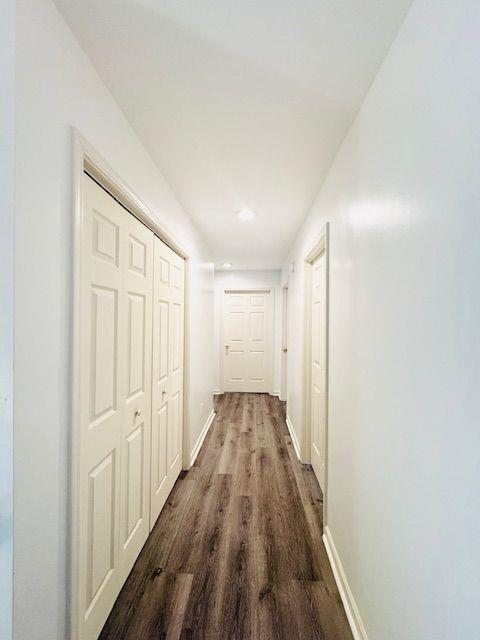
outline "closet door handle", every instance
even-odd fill
[[[229,345],[225,345],[226,356],[227,355],[229,354]]]
[[[142,416],[142,411],[141,409],[137,409],[134,414],[136,418],[137,418]]]

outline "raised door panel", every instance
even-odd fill
[[[181,304],[174,302],[171,306],[172,315],[171,352],[171,375],[177,375],[182,368],[183,350],[183,324],[182,317],[183,309]]]
[[[265,381],[265,370],[266,366],[265,359],[265,354],[264,350],[258,351],[251,350],[249,354],[249,380],[253,382],[257,382],[262,383]]]
[[[152,492],[156,498],[161,492],[167,477],[167,441],[168,419],[168,404],[166,401],[154,415],[152,426],[152,460],[155,460],[155,464],[152,463]]]
[[[129,398],[145,390],[145,375],[146,371],[145,366],[146,348],[146,296],[134,293],[128,293],[128,341],[127,345],[128,361],[127,359],[128,395]]]
[[[125,486],[124,499],[125,513],[123,537],[124,541],[124,546],[128,545],[129,541],[141,524],[144,513],[143,504],[144,500],[143,489],[143,485],[145,476],[144,469],[144,424],[140,424],[127,438],[126,457],[126,464],[124,478]]]
[[[108,413],[116,410],[117,404],[117,336],[118,314],[118,290],[92,285],[90,310],[91,320],[91,353],[90,376],[91,385],[90,398],[90,419],[92,423],[99,420]]]
[[[107,586],[115,568],[115,549],[117,533],[115,527],[115,451],[111,451],[95,468],[90,471],[88,478],[87,550],[87,595],[86,599],[87,615]]]
[[[97,258],[118,267],[119,265],[119,225],[107,216],[109,215],[104,215],[97,210],[93,210],[92,229],[92,253]]]
[[[263,342],[265,339],[265,315],[263,311],[250,312],[249,317],[250,322],[249,331],[250,340],[253,342]]]
[[[180,405],[181,400],[180,391],[177,391],[172,397],[170,401],[170,418],[169,423],[167,448],[168,454],[168,463],[170,468],[174,468],[179,459],[181,442],[179,441],[181,408]]]
[[[259,294],[255,295],[250,295],[250,306],[255,307],[264,307],[266,303],[266,296],[263,294]]]
[[[229,293],[226,294],[227,304],[231,309],[239,308],[243,310],[245,306],[246,302],[246,294],[241,294]]]
[[[230,383],[242,382],[246,380],[247,360],[248,354],[246,350],[238,347],[230,347],[226,359],[226,365],[227,381]]]
[[[148,258],[147,251],[147,244],[134,235],[130,234],[129,237],[129,268],[130,272],[134,273],[147,278],[147,262]]]
[[[169,371],[169,311],[170,305],[169,301],[159,300],[156,304],[156,327],[155,325],[158,351],[156,354],[157,358],[155,364],[155,382],[159,385],[165,383],[168,377]]]
[[[183,292],[184,288],[184,273],[183,266],[178,264],[173,263],[173,288],[178,291]],[[175,256],[174,260],[177,261]]]
[[[312,433],[311,431],[312,447],[312,454],[317,457],[320,454],[318,444],[319,434],[319,423],[320,415],[319,417],[320,401],[320,391],[316,384],[312,384],[312,397],[311,420],[311,425]]]
[[[169,289],[170,287],[170,278],[171,268],[170,263],[168,259],[162,256],[157,256],[157,264],[156,266],[158,269],[155,276],[155,286],[158,290],[162,288]]]
[[[232,310],[228,313],[226,329],[226,338],[228,343],[243,343],[248,336],[247,327],[248,316],[246,311],[240,310]]]

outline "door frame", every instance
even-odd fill
[[[221,299],[219,307],[220,311],[220,321],[219,366],[221,389],[221,394],[225,393],[224,374],[224,358],[223,354],[224,344],[224,314],[225,294],[228,292],[238,293],[237,292],[267,292],[272,295],[271,302],[271,310],[273,322],[272,333],[270,340],[271,356],[271,360],[269,365],[270,369],[270,384],[269,395],[273,395],[275,364],[275,355],[274,350],[275,342],[274,338],[275,334],[275,287],[247,287],[233,286],[231,287],[225,287],[221,289]]]
[[[171,232],[158,221],[153,213],[147,206],[116,173],[106,161],[76,128],[72,126],[73,168],[73,200],[72,204],[73,218],[73,251],[71,284],[72,290],[71,325],[72,335],[70,376],[71,428],[70,437],[69,484],[68,491],[70,500],[68,530],[68,552],[70,556],[68,581],[69,623],[69,632],[72,639],[77,637],[78,598],[77,585],[79,560],[76,553],[78,546],[77,531],[79,519],[79,477],[78,459],[79,409],[80,365],[81,359],[80,342],[81,326],[80,319],[82,262],[81,257],[81,248],[84,235],[84,186],[83,176],[85,172],[91,177],[130,213],[147,227],[185,261],[184,342],[184,363],[182,446],[182,468],[190,468],[190,445],[187,427],[189,423],[188,405],[190,374],[188,363],[189,345],[189,278],[190,259],[189,254]]]
[[[330,301],[329,282],[329,224],[327,221],[322,228],[320,233],[304,257],[304,321],[303,370],[303,411],[305,430],[303,449],[305,462],[311,463],[311,348],[312,328],[311,324],[312,302],[311,286],[312,282],[312,266],[314,262],[321,254],[325,253],[326,303],[325,315],[326,321],[325,342],[326,373],[325,390],[326,403],[325,412],[325,485],[323,489],[323,528],[327,527],[328,499],[328,479],[329,475],[328,454],[329,432],[329,305]]]
[[[0,638],[11,638],[13,625],[14,527],[18,521],[14,517],[14,482],[19,483],[19,478],[14,476],[14,400],[15,303],[14,298],[15,276],[15,121],[15,57],[14,45],[15,23],[15,5],[11,0],[2,5],[2,15],[0,48],[1,52],[2,92],[0,96],[0,110],[2,114],[2,126],[0,156],[1,173],[0,178],[0,209],[2,213],[2,230],[0,238],[0,357],[2,364],[0,374],[0,512]],[[21,389],[20,383],[16,392]]]

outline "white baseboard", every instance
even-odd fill
[[[286,422],[289,432],[295,451],[296,454],[299,460],[301,460],[300,451],[300,449],[298,439],[290,419],[288,415],[286,417]]]
[[[215,417],[215,412],[216,411],[212,410],[195,444],[191,453],[190,460],[190,467],[193,466],[197,456],[204,441],[210,427]]]
[[[216,389],[213,391],[213,395],[223,395],[224,392],[218,389]]]
[[[336,582],[352,633],[355,640],[368,640],[367,634],[352,592],[350,588],[331,534],[329,527],[325,526],[324,531],[323,540]]]
[[[280,392],[278,391],[273,391],[269,394],[276,397],[279,397],[280,399]]]

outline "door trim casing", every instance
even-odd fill
[[[157,220],[151,211],[76,128],[72,127],[73,170],[72,183],[73,239],[72,237],[73,251],[71,285],[73,293],[71,307],[71,378],[70,382],[71,422],[69,449],[69,480],[68,492],[69,500],[68,545],[67,552],[70,556],[67,595],[70,639],[77,638],[78,602],[77,585],[79,560],[76,552],[78,548],[77,525],[80,518],[78,492],[79,487],[78,474],[79,391],[81,354],[80,349],[80,303],[82,263],[81,258],[81,245],[84,227],[83,208],[84,201],[83,190],[83,176],[85,172],[89,175],[129,212],[147,227],[185,261],[184,342],[184,377],[182,443],[182,468],[190,468],[190,445],[187,427],[189,423],[188,403],[190,378],[188,365],[189,343],[189,254],[171,232]]]
[[[271,309],[273,321],[272,334],[270,339],[271,359],[269,366],[270,368],[270,382],[269,395],[273,395],[275,367],[275,342],[274,338],[275,334],[275,287],[248,287],[234,286],[232,287],[225,287],[221,290],[220,313],[220,320],[219,367],[219,376],[221,385],[221,389],[217,392],[217,396],[223,394],[225,390],[224,377],[224,360],[223,356],[224,334],[224,306],[225,294],[228,292],[267,292],[272,296],[271,301]]]
[[[329,403],[329,300],[330,296],[329,289],[329,222],[323,226],[319,235],[304,258],[304,310],[303,379],[303,387],[302,402],[304,431],[302,444],[303,462],[311,463],[311,392],[310,388],[311,380],[310,366],[311,362],[311,341],[312,329],[311,325],[312,297],[311,287],[312,277],[312,263],[325,251],[326,305],[326,347],[325,351],[326,363],[326,390],[325,427],[325,484],[323,492],[323,526],[324,530],[328,523],[327,517],[328,511],[328,485],[329,467],[328,463]]]
[[[282,346],[281,344],[282,351],[280,355],[281,361],[281,380],[279,398],[285,402],[287,401],[288,387],[288,314],[288,281],[287,284],[283,285],[281,290],[282,294],[282,324],[281,328],[282,334]]]

